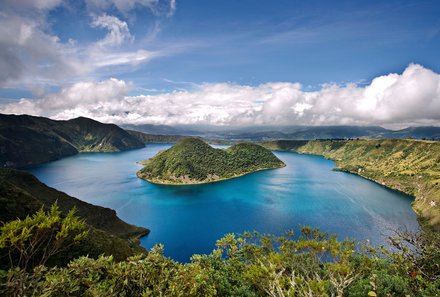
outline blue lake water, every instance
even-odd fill
[[[151,233],[140,241],[148,249],[158,242],[165,245],[165,254],[179,261],[188,261],[192,254],[209,253],[214,249],[216,240],[228,233],[250,231],[279,234],[289,230],[298,230],[299,225],[309,225],[330,233],[336,233],[340,239],[350,238],[362,241],[368,239],[374,244],[386,244],[386,235],[399,228],[417,229],[418,225],[415,214],[411,208],[412,198],[351,174],[334,171],[335,163],[318,156],[303,155],[289,152],[275,152],[277,156],[288,165],[284,168],[257,172],[238,178],[211,184],[188,186],[165,186],[151,184],[136,177],[136,171],[142,168],[135,162],[149,158],[171,145],[155,144],[142,149],[118,153],[85,153],[28,169],[46,184],[88,202],[115,209],[120,218],[130,223],[151,229]]]

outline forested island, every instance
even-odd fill
[[[169,149],[161,152],[149,160],[140,163],[146,166],[137,173],[138,177],[153,183],[179,185],[209,183],[237,177],[256,171],[283,167],[286,165],[280,160],[270,151],[259,145],[250,143],[240,143],[232,146],[226,149],[215,149],[200,139],[196,138],[185,138]]]

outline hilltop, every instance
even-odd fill
[[[280,160],[270,151],[258,145],[250,143],[240,143],[226,149],[217,149],[213,148],[203,141],[196,138],[185,138],[172,147],[159,153],[154,157],[142,163],[146,166],[137,173],[138,177],[154,183],[163,184],[195,184],[213,182],[236,177],[259,170],[278,168],[286,165]]]
[[[105,124],[86,118],[82,117],[66,121],[57,121],[42,117],[37,117],[26,115],[6,115],[0,114],[0,167],[20,167],[48,162],[59,159],[63,157],[74,155],[80,152],[116,152],[130,149],[143,147],[144,143],[124,130],[113,124]]]
[[[23,219],[43,208],[47,210],[52,204],[57,203],[62,214],[65,215],[74,207],[78,216],[85,220],[89,230],[89,237],[82,245],[73,250],[69,250],[67,255],[65,254],[66,259],[59,257],[56,261],[65,262],[74,257],[81,255],[88,255],[92,257],[97,257],[102,254],[113,255],[117,259],[122,260],[129,256],[145,252],[143,248],[138,245],[138,237],[148,234],[149,230],[145,228],[132,225],[125,222],[118,218],[114,210],[107,208],[90,204],[49,187],[42,183],[34,176],[26,172],[13,169],[0,169],[0,210],[0,221],[2,224],[16,219]],[[2,258],[0,254],[0,267]]]
[[[440,141],[431,141],[400,139],[381,139],[379,140],[323,140],[301,141],[282,140],[262,143],[264,146],[273,149],[290,150],[302,153],[322,155],[327,158],[335,160],[338,169],[357,174],[391,188],[415,196],[413,206],[417,213],[436,229],[440,231]]]

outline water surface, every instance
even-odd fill
[[[289,152],[276,152],[277,156],[288,165],[283,168],[257,172],[238,178],[210,184],[187,186],[168,186],[151,184],[136,177],[136,171],[143,167],[135,163],[153,156],[171,145],[157,144],[141,149],[118,153],[85,153],[28,169],[48,185],[87,202],[116,209],[119,217],[127,222],[151,229],[151,234],[141,240],[143,247],[150,248],[157,243],[164,243],[165,254],[179,261],[187,261],[192,254],[211,252],[217,240],[227,233],[257,230],[264,233],[281,234],[289,229],[298,230],[298,225],[309,225],[331,233],[336,233],[340,239],[351,238],[358,240],[370,239],[373,244],[384,244],[390,231],[400,228],[417,229],[416,216],[411,207],[412,198],[351,174],[334,171],[335,163],[318,156],[302,155]]]

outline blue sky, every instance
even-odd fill
[[[375,78],[396,73],[404,77],[405,70],[414,64],[435,75],[440,71],[440,4],[436,1],[330,1],[196,0],[94,0],[74,1],[52,0],[23,1],[5,0],[0,16],[0,105],[0,111],[17,113],[36,109],[28,106],[56,97],[58,101],[70,103],[65,110],[42,114],[58,118],[79,115],[73,109],[87,101],[99,102],[99,94],[94,98],[68,99],[73,89],[86,86],[90,95],[107,83],[121,82],[111,95],[106,89],[106,95],[126,97],[153,96],[160,102],[166,95],[171,102],[181,101],[182,93],[198,94],[200,104],[206,106],[191,119],[176,119],[171,121],[164,115],[157,119],[148,111],[128,111],[140,117],[132,116],[131,121],[139,122],[148,115],[152,123],[190,123],[231,124],[238,114],[226,120],[229,110],[213,115],[205,110],[220,108],[207,100],[205,105],[202,96],[210,97],[203,91],[216,89],[220,98],[236,87],[251,88],[259,91],[245,96],[260,96],[243,105],[243,114],[248,115],[265,107],[252,105],[254,101],[269,101],[259,93],[274,93],[274,86],[264,89],[268,83],[289,83],[291,87],[287,92],[293,97],[298,83],[301,92],[323,92],[332,85],[349,92],[351,84],[364,91]],[[382,116],[374,120],[342,114],[339,120],[328,117],[321,121],[315,111],[314,120],[297,118],[293,123],[323,124],[327,123],[438,124],[437,115],[426,118]],[[296,106],[316,105],[315,99],[294,97],[289,103],[292,110],[310,109]],[[97,112],[89,115],[101,120],[123,122],[131,120],[105,116]],[[224,104],[237,104],[229,96]],[[357,104],[366,100],[362,91]],[[436,92],[430,100],[437,104]],[[376,95],[377,106],[382,95]],[[279,120],[279,124],[290,124],[284,120]],[[27,101],[17,106],[20,99]],[[297,112],[300,118],[305,113]],[[224,91],[221,86],[231,88]]]

